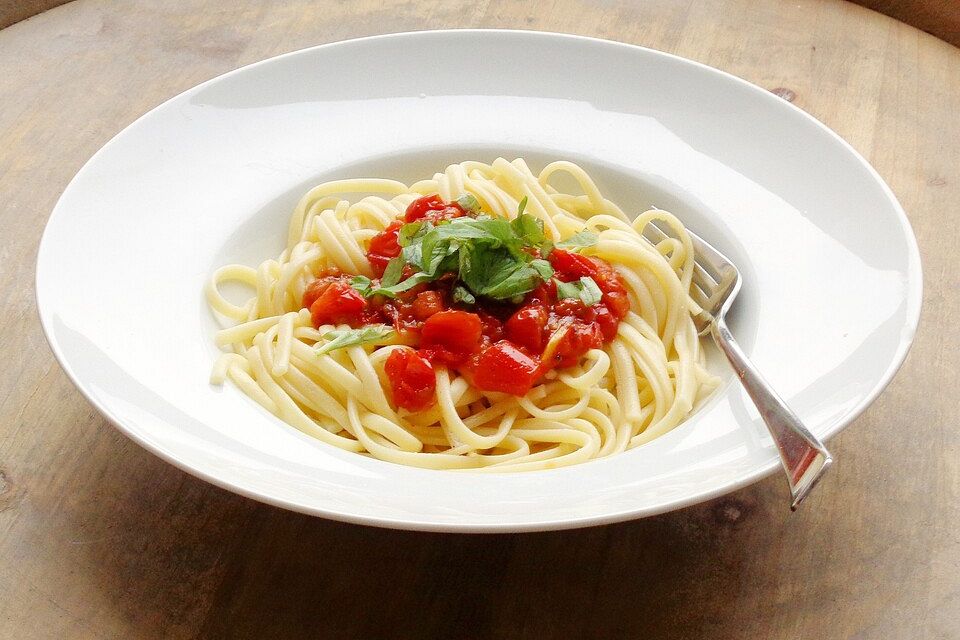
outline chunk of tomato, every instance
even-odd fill
[[[381,277],[389,260],[401,254],[401,248],[398,243],[398,237],[400,228],[405,224],[399,220],[392,223],[381,232],[373,237],[370,242],[367,254],[368,260],[376,276]]]
[[[322,293],[310,306],[312,320],[315,327],[327,324],[339,324],[346,323],[354,326],[360,323],[367,304],[362,295],[345,282],[339,281],[332,283],[324,289]]]
[[[418,294],[411,305],[412,315],[418,320],[423,322],[435,314],[444,310],[444,305],[443,298],[440,292],[432,290],[427,290]]]
[[[565,331],[558,343],[550,361],[546,364],[551,367],[568,367],[577,364],[582,356],[592,349],[603,347],[603,335],[599,324],[595,322],[588,323],[574,322],[560,331]]]
[[[528,305],[538,304],[551,305],[556,301],[556,282],[551,278],[539,285],[527,295],[525,302]]]
[[[596,267],[596,272],[592,277],[602,291],[607,292],[617,291],[626,293],[626,286],[622,277],[612,265],[598,258],[591,258]]]
[[[581,299],[567,298],[559,301],[554,305],[553,310],[554,314],[559,317],[573,317],[588,322],[595,320],[595,306],[588,306]]]
[[[314,303],[332,283],[345,280],[338,270],[331,269],[323,272],[307,286],[302,297],[302,307],[309,309]]]
[[[443,209],[447,206],[440,197],[439,195],[435,195],[424,196],[413,201],[406,209],[404,218],[406,222],[414,222],[426,217],[429,212]]]
[[[507,335],[510,340],[518,345],[531,351],[539,353],[543,345],[543,331],[547,323],[548,317],[547,311],[541,305],[530,305],[520,309],[507,320],[506,327]]]
[[[476,312],[480,318],[482,328],[481,330],[482,336],[492,342],[498,341],[504,337],[504,325],[497,317],[488,313],[481,309]]]
[[[564,281],[571,281],[587,276],[592,277],[597,274],[598,270],[597,264],[588,257],[572,252],[561,249],[555,249],[550,253],[549,260],[555,271],[556,276]]]
[[[427,219],[437,222],[444,220],[449,220],[467,215],[466,211],[456,203],[452,203],[439,210],[430,211],[426,216]]]
[[[453,365],[463,361],[472,353],[479,348],[482,332],[482,324],[478,314],[448,309],[431,315],[424,324],[421,333],[421,347],[431,359]]]
[[[629,310],[630,304],[624,279],[612,266],[601,260],[594,258],[593,260],[597,267],[596,273],[592,276],[603,293],[602,301],[606,305],[617,320],[623,319]]]
[[[599,326],[604,342],[609,342],[615,338],[618,330],[619,320],[606,305],[598,305],[596,312],[596,316],[595,321]]]
[[[536,359],[525,354],[509,341],[503,340],[485,349],[478,359],[473,376],[473,383],[482,390],[500,392],[521,396],[528,392],[538,377],[539,363]]]
[[[385,371],[390,384],[393,401],[399,407],[412,411],[419,411],[428,407],[435,401],[435,377],[434,370],[430,362],[411,349],[396,349],[390,354],[385,364]]]
[[[602,300],[604,304],[609,310],[616,320],[622,320],[630,309],[630,302],[627,293],[615,290],[603,294]]]

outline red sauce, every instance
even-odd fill
[[[349,285],[352,276],[333,271],[322,273],[309,285],[303,297],[303,306],[310,309],[314,325],[346,323],[353,327],[377,323],[390,324],[413,344],[415,349],[397,349],[388,357],[385,368],[395,404],[415,412],[431,405],[435,397],[434,366],[445,366],[459,372],[481,390],[523,395],[550,369],[572,366],[590,349],[598,348],[615,337],[618,325],[630,308],[623,278],[606,261],[555,248],[548,257],[558,279],[567,283],[589,275],[603,292],[601,302],[591,307],[575,299],[558,300],[554,282],[547,281],[526,295],[522,303],[515,305],[498,303],[481,298],[473,305],[452,302],[453,274],[418,285],[392,299],[376,296],[367,300]],[[436,195],[417,199],[406,209],[405,221],[428,219],[436,221],[470,214],[455,203],[445,203]],[[381,276],[388,261],[401,253],[396,237],[404,221],[396,221],[371,240],[368,257],[374,272]],[[562,333],[546,353],[545,349],[558,332]]]

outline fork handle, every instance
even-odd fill
[[[727,358],[759,412],[779,450],[781,461],[789,483],[792,495],[791,509],[795,510],[832,463],[832,457],[822,443],[804,425],[749,360],[735,340],[721,315],[712,322],[710,329],[715,342]]]

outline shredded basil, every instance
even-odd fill
[[[395,332],[386,325],[372,325],[357,329],[342,330],[338,329],[327,332],[322,337],[326,342],[316,348],[316,354],[321,355],[336,350],[352,346],[367,344],[388,344],[395,336]]]
[[[423,282],[435,280],[449,273],[456,274],[455,301],[473,305],[478,295],[500,301],[516,301],[553,276],[554,270],[546,258],[554,248],[554,243],[546,237],[543,222],[532,215],[523,213],[529,201],[525,196],[518,204],[517,216],[512,220],[480,213],[480,204],[474,196],[467,194],[457,199],[457,203],[464,209],[476,215],[435,222],[423,220],[402,225],[398,233],[398,244],[402,247],[401,254],[390,261],[378,286],[363,276],[356,276],[350,284],[366,297],[377,295],[393,297]],[[564,288],[569,297],[578,298],[589,304],[600,295],[595,283],[588,278],[589,284],[582,281]],[[564,241],[556,243],[556,247],[572,251],[597,244],[597,233],[582,231]],[[407,264],[418,270],[411,276],[402,280],[403,269]]]
[[[453,290],[453,297],[454,301],[466,304],[476,304],[476,297],[466,288],[458,285]]]
[[[602,298],[602,292],[594,280],[590,277],[581,277],[578,281],[566,282],[556,281],[558,299],[578,299],[588,306],[593,306],[599,303]]]
[[[588,231],[581,231],[567,239],[556,243],[555,247],[567,250],[575,250],[584,248],[595,245],[598,241],[598,234]]]
[[[471,194],[464,194],[456,199],[457,204],[466,211],[471,212],[478,212],[480,209],[480,205],[476,197]]]
[[[398,256],[389,261],[386,267],[383,275],[381,279],[381,287],[390,287],[399,283],[402,278],[403,267],[405,266],[405,262],[402,257]]]

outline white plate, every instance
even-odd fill
[[[286,426],[230,386],[218,390],[208,385],[215,325],[201,294],[202,283],[215,267],[234,260],[253,265],[280,252],[290,211],[301,193],[319,180],[374,174],[412,181],[457,160],[523,156],[534,166],[561,157],[583,164],[612,199],[636,213],[653,204],[672,211],[738,263],[746,282],[735,308],[734,330],[751,357],[818,437],[829,438],[857,416],[891,379],[911,344],[921,305],[921,272],[916,242],[900,205],[875,171],[844,141],[805,113],[756,86],[705,66],[659,52],[613,42],[553,34],[509,31],[438,31],[365,38],[294,52],[234,71],[181,94],[145,115],[104,146],[71,181],[51,216],[38,254],[37,295],[43,328],[64,369],[90,401],[126,434],[169,462],[227,489],[283,507],[342,520],[390,527],[460,531],[516,531],[560,528],[615,521],[663,512],[731,491],[778,469],[776,452],[748,398],[729,376],[717,395],[685,424],[653,443],[610,458],[558,470],[497,475],[432,471],[393,465],[326,446]]]

